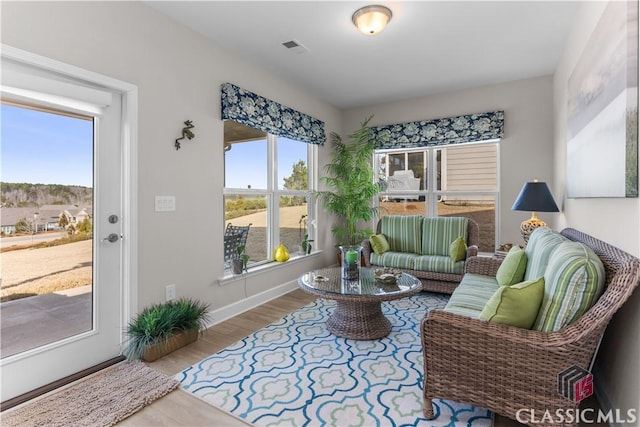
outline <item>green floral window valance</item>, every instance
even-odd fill
[[[228,119],[265,132],[312,144],[323,145],[326,139],[324,127],[324,122],[268,99],[229,83],[224,83],[221,87],[221,115],[223,120]]]
[[[491,112],[465,115],[456,117],[412,122],[372,127],[372,131],[378,142],[376,149],[412,148],[428,146],[458,144],[467,142],[482,141],[502,138],[504,134],[504,111]]]

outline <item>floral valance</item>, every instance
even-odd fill
[[[466,115],[455,117],[431,120],[427,120],[396,124],[372,127],[372,131],[378,142],[376,149],[411,148],[429,146],[455,144],[478,141],[483,141],[502,138],[504,134],[504,111],[490,112]]]
[[[265,132],[312,144],[323,145],[326,139],[324,127],[324,122],[246,90],[229,83],[224,83],[221,87],[221,115],[223,120],[228,119]]]

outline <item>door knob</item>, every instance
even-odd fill
[[[115,233],[111,233],[106,237],[103,239],[101,240],[106,241],[107,241],[111,243],[114,243],[118,241],[120,237],[119,235]]]

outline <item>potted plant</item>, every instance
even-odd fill
[[[325,184],[327,189],[315,193],[327,211],[337,216],[338,222],[331,229],[332,233],[337,240],[343,254],[341,257],[343,265],[348,260],[360,263],[361,245],[362,240],[369,237],[373,232],[369,227],[360,227],[361,223],[371,222],[377,214],[377,208],[372,206],[372,199],[380,190],[379,185],[374,182],[373,159],[376,142],[368,125],[371,116],[361,123],[361,127],[349,136],[349,142],[345,143],[336,132],[331,133],[332,159],[330,163],[325,166],[325,175],[319,179]],[[352,272],[349,277],[354,277]],[[349,271],[353,271],[352,266]]]
[[[151,362],[181,347],[197,340],[199,332],[205,328],[208,320],[208,305],[192,299],[180,299],[152,305],[142,310],[127,326],[128,343],[123,353],[128,359],[142,359]]]
[[[306,229],[306,221],[307,215],[305,214],[300,217],[299,223],[299,238],[301,242],[300,247],[300,253],[306,255],[310,254],[312,250],[312,246],[311,243],[315,240],[310,240],[308,233],[305,233],[303,238],[302,236],[303,230],[303,226],[304,224]]]
[[[248,271],[247,265],[249,258],[245,251],[245,245],[241,245],[236,248],[237,253],[235,257],[232,261],[232,269],[234,274],[241,274],[245,271]]]
[[[311,243],[315,240],[310,240],[308,234],[305,234],[301,244],[302,253],[308,255],[311,253],[312,249],[312,245]]]

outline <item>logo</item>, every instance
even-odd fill
[[[575,365],[558,374],[558,393],[562,395],[573,402],[577,403],[590,396],[593,394],[593,375],[586,370],[578,366]]]

